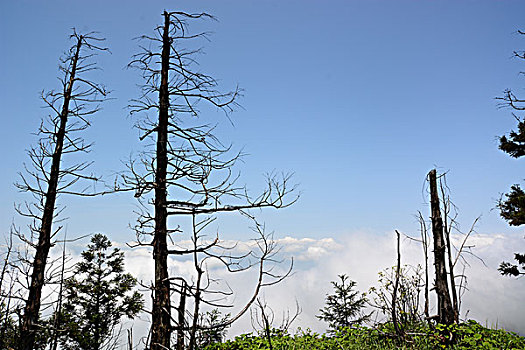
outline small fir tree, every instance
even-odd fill
[[[222,343],[225,338],[229,325],[222,325],[226,324],[231,314],[222,315],[219,309],[217,308],[200,315],[200,326],[202,328],[198,330],[197,335],[197,349],[203,349],[210,345],[218,343]]]
[[[109,348],[114,332],[122,316],[133,318],[143,308],[143,301],[140,293],[132,291],[136,284],[136,280],[130,273],[124,273],[124,253],[115,247],[110,253],[111,243],[107,237],[101,234],[96,234],[92,238],[87,250],[82,253],[82,261],[76,264],[74,276],[65,281],[65,301],[62,309],[58,314],[62,331],[60,341],[63,349],[73,349],[96,350]]]
[[[354,290],[356,282],[348,279],[347,275],[343,274],[338,276],[341,281],[340,283],[332,281],[335,293],[327,296],[326,299],[326,306],[322,309],[318,310],[322,313],[316,317],[328,323],[330,331],[335,331],[341,327],[351,327],[362,323],[369,319],[370,315],[364,314],[362,310],[367,301],[364,295]]]
[[[15,320],[11,316],[10,311],[6,305],[2,302],[0,302],[0,349],[14,349],[17,343],[18,337],[18,328]]]

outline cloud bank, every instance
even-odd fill
[[[323,306],[326,294],[332,292],[330,281],[336,280],[339,274],[346,274],[357,283],[357,289],[364,291],[377,284],[377,273],[395,264],[395,234],[380,235],[363,233],[350,233],[337,239],[329,237],[320,239],[288,237],[276,239],[281,248],[281,256],[294,258],[294,273],[282,283],[263,290],[262,296],[275,312],[278,326],[278,315],[287,310],[294,313],[296,300],[303,311],[291,328],[309,328],[317,332],[324,332],[327,326],[315,317]],[[466,255],[468,265],[465,270],[468,280],[468,289],[462,298],[461,317],[474,319],[486,326],[502,328],[525,334],[525,314],[522,309],[525,286],[525,279],[518,279],[501,276],[497,270],[499,262],[511,259],[515,251],[523,250],[524,242],[523,237],[519,235],[487,234],[474,234],[468,241],[477,257]],[[126,268],[146,284],[151,280],[153,268],[151,253],[146,248],[126,250]],[[228,283],[237,293],[231,300],[235,306],[230,312],[235,313],[235,307],[240,307],[250,297],[254,280],[246,275],[231,278],[219,272],[219,278],[229,278]],[[405,238],[402,242],[402,263],[414,265],[423,262],[422,249],[417,243]],[[229,337],[252,331],[250,316],[245,314],[228,332]],[[177,261],[173,260],[170,265],[171,273],[189,276],[193,270],[192,261]],[[137,336],[147,330],[147,319],[134,325]],[[239,249],[244,249],[253,243],[248,242],[239,242]],[[435,297],[431,291],[431,304]]]

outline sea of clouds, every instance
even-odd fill
[[[326,324],[316,318],[324,304],[326,295],[332,292],[331,281],[336,281],[341,273],[357,282],[356,288],[362,292],[377,284],[378,272],[396,264],[396,233],[380,235],[356,232],[335,238],[328,237],[319,239],[288,237],[275,239],[280,248],[279,256],[284,261],[272,271],[279,274],[285,272],[293,256],[293,273],[279,284],[263,289],[260,296],[275,312],[275,325],[279,327],[280,315],[288,310],[294,315],[297,302],[302,311],[291,327],[292,332],[299,327],[319,332],[326,331]],[[486,326],[502,328],[525,334],[525,314],[523,307],[525,280],[501,276],[497,269],[501,260],[511,260],[515,252],[523,251],[524,241],[521,235],[473,233],[469,238],[468,244],[475,255],[464,253],[468,265],[463,270],[468,279],[468,289],[462,297],[461,318],[474,319]],[[226,281],[235,294],[227,300],[234,306],[228,311],[233,315],[242,307],[252,294],[255,283],[255,273],[227,274],[218,264],[206,266],[213,277]],[[153,270],[151,251],[145,247],[130,249],[122,247],[126,255],[126,269],[145,284],[151,284]],[[403,236],[401,245],[402,263],[412,265],[423,264],[423,252],[420,244]],[[194,268],[191,259],[178,260],[172,257],[169,264],[170,271],[173,275],[186,276],[190,281]],[[250,314],[246,313],[229,329],[228,338],[253,331]],[[149,321],[147,315],[142,315],[140,320],[125,324],[133,327],[135,340],[147,333]],[[254,241],[237,242],[236,250],[242,252],[254,247]],[[457,246],[461,243],[462,236],[454,236]],[[150,306],[150,293],[145,293],[146,303]],[[431,291],[431,303],[435,302],[435,295]],[[234,242],[222,242],[227,246]],[[463,272],[462,266],[456,273]]]

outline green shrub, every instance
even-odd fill
[[[294,335],[281,332],[272,332],[272,345],[274,350],[308,350],[312,349],[321,350],[400,349],[426,349],[431,350],[440,348],[457,350],[478,349],[525,349],[525,338],[514,333],[503,330],[494,330],[486,328],[472,320],[465,323],[450,325],[437,325],[433,330],[425,323],[421,323],[410,332],[402,339],[395,337],[391,323],[385,323],[373,328],[359,326],[351,328],[340,328],[333,333],[320,335],[308,329],[304,330],[299,328]],[[219,344],[214,344],[205,349],[209,350],[233,350],[270,349],[267,340],[263,337],[251,334],[244,334],[232,340]]]

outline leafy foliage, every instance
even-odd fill
[[[348,276],[344,274],[338,276],[342,282],[331,282],[336,293],[326,296],[326,306],[318,311],[322,312],[318,317],[319,319],[327,322],[331,331],[334,331],[341,327],[349,327],[363,323],[368,319],[370,315],[363,314],[362,310],[367,301],[365,296],[356,291],[353,290],[357,282],[348,279]]]
[[[421,266],[414,267],[405,265],[400,269],[399,282],[396,301],[396,316],[399,323],[405,329],[409,328],[413,325],[417,325],[423,319],[420,307],[420,296],[424,283],[422,276],[422,270]],[[390,322],[392,318],[392,298],[394,287],[396,272],[396,267],[394,266],[378,273],[379,288],[374,287],[370,288],[368,293],[371,298],[371,305],[379,309],[387,318]]]
[[[128,273],[124,273],[124,253],[117,248],[108,253],[111,243],[108,238],[101,234],[96,234],[92,238],[87,250],[81,253],[83,259],[75,266],[75,275],[65,281],[65,301],[62,310],[56,316],[62,326],[61,343],[63,349],[74,349],[97,350],[106,347],[122,316],[133,318],[143,307],[142,296],[136,291],[131,293],[132,289],[136,284],[136,279]]]
[[[525,338],[514,333],[503,330],[494,330],[486,328],[471,320],[463,324],[443,325],[437,325],[436,329],[430,329],[426,323],[420,323],[418,331],[408,335],[404,340],[394,337],[392,333],[393,329],[392,323],[383,324],[373,328],[362,327],[342,328],[329,335],[315,333],[309,330],[304,331],[300,329],[293,335],[281,332],[272,332],[272,343],[274,349],[287,350],[308,350],[312,349],[325,350],[400,349],[452,349],[456,350],[479,349],[510,349],[515,350],[525,348]],[[215,350],[268,349],[267,341],[262,337],[251,334],[244,334],[224,343],[219,343],[209,346],[205,350]],[[448,342],[450,335],[454,340],[453,344]]]
[[[447,348],[448,339],[454,339],[454,343],[450,345],[450,348],[463,350],[474,349],[525,349],[525,338],[514,333],[499,329],[494,330],[486,328],[482,326],[474,320],[470,320],[465,323],[460,324],[442,325],[437,325],[433,335],[435,348]]]

